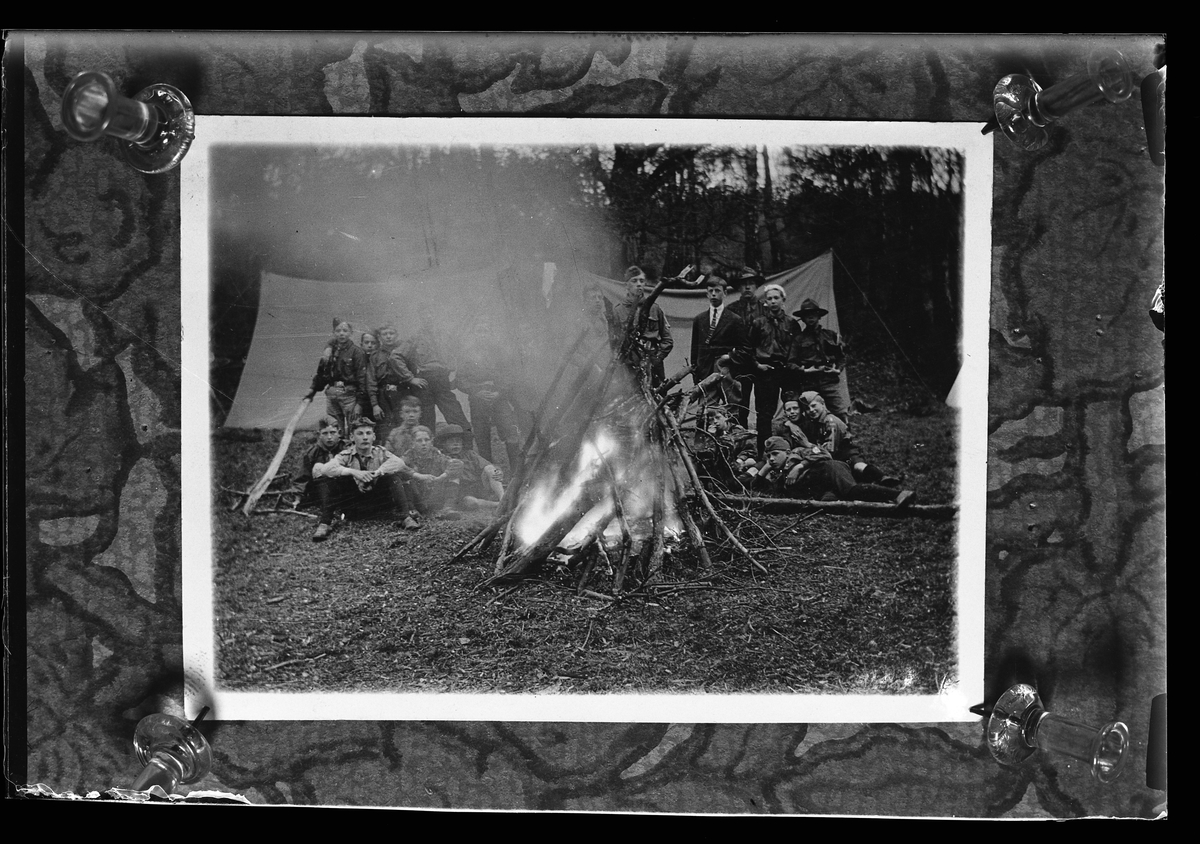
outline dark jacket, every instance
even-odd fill
[[[694,366],[692,373],[697,384],[713,372],[715,361],[723,354],[732,354],[745,345],[745,322],[726,305],[721,314],[715,329],[711,329],[711,309],[707,309],[693,318],[690,359]]]

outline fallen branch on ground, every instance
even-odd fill
[[[959,512],[956,504],[930,504],[899,507],[892,503],[841,500],[829,501],[806,499],[792,499],[713,493],[712,499],[731,506],[745,506],[770,514],[788,514],[811,510],[818,510],[830,514],[929,518],[934,519],[951,519]]]

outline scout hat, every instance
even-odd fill
[[[769,453],[775,451],[782,451],[786,452],[791,451],[791,447],[788,441],[782,437],[773,436],[766,439],[764,446],[764,453]]]
[[[762,275],[756,268],[746,265],[741,270],[737,280],[739,286],[743,285],[747,280],[753,280],[757,286],[765,282],[765,278]]]
[[[828,315],[829,311],[821,307],[811,298],[807,298],[801,304],[799,309],[793,312],[793,316],[801,317],[808,313],[815,313],[819,316],[823,316]]]

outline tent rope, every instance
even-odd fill
[[[937,400],[937,395],[928,385],[921,376],[920,372],[905,352],[903,348],[881,315],[876,309],[863,289],[854,278],[852,274],[834,250],[830,248],[830,251],[863,298],[866,303],[896,347],[901,356],[910,367],[917,380],[930,396]]]

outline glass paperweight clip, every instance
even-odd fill
[[[144,767],[132,787],[134,791],[144,791],[156,785],[170,795],[178,786],[198,781],[211,769],[211,747],[197,727],[209,710],[206,706],[192,722],[167,714],[153,714],[142,718],[135,730],[134,744],[135,754]]]
[[[1090,727],[1050,713],[1044,707],[1035,688],[1025,684],[1018,684],[1007,690],[996,702],[987,721],[986,738],[990,752],[1002,764],[1015,765],[1025,760],[1037,749],[1065,755],[1088,764],[1092,775],[1101,783],[1109,783],[1119,777],[1123,769],[1130,742],[1128,728],[1122,722],[1111,722],[1099,728]]]
[[[1133,91],[1133,77],[1125,57],[1116,49],[1102,49],[1090,54],[1086,70],[1043,90],[1031,76],[1024,74],[1009,74],[1000,79],[993,91],[995,126],[1017,146],[1030,151],[1041,149],[1048,140],[1046,125],[1079,108],[1105,100],[1114,103],[1128,99]],[[990,121],[985,133],[994,125]]]
[[[176,167],[185,155],[195,136],[195,115],[188,98],[178,89],[166,84],[155,84],[144,89],[132,98],[121,96],[117,91],[113,79],[106,73],[90,71],[78,74],[68,85],[62,97],[61,118],[67,133],[78,141],[95,141],[107,135],[118,139],[125,158],[136,169],[149,174],[161,173]]]

